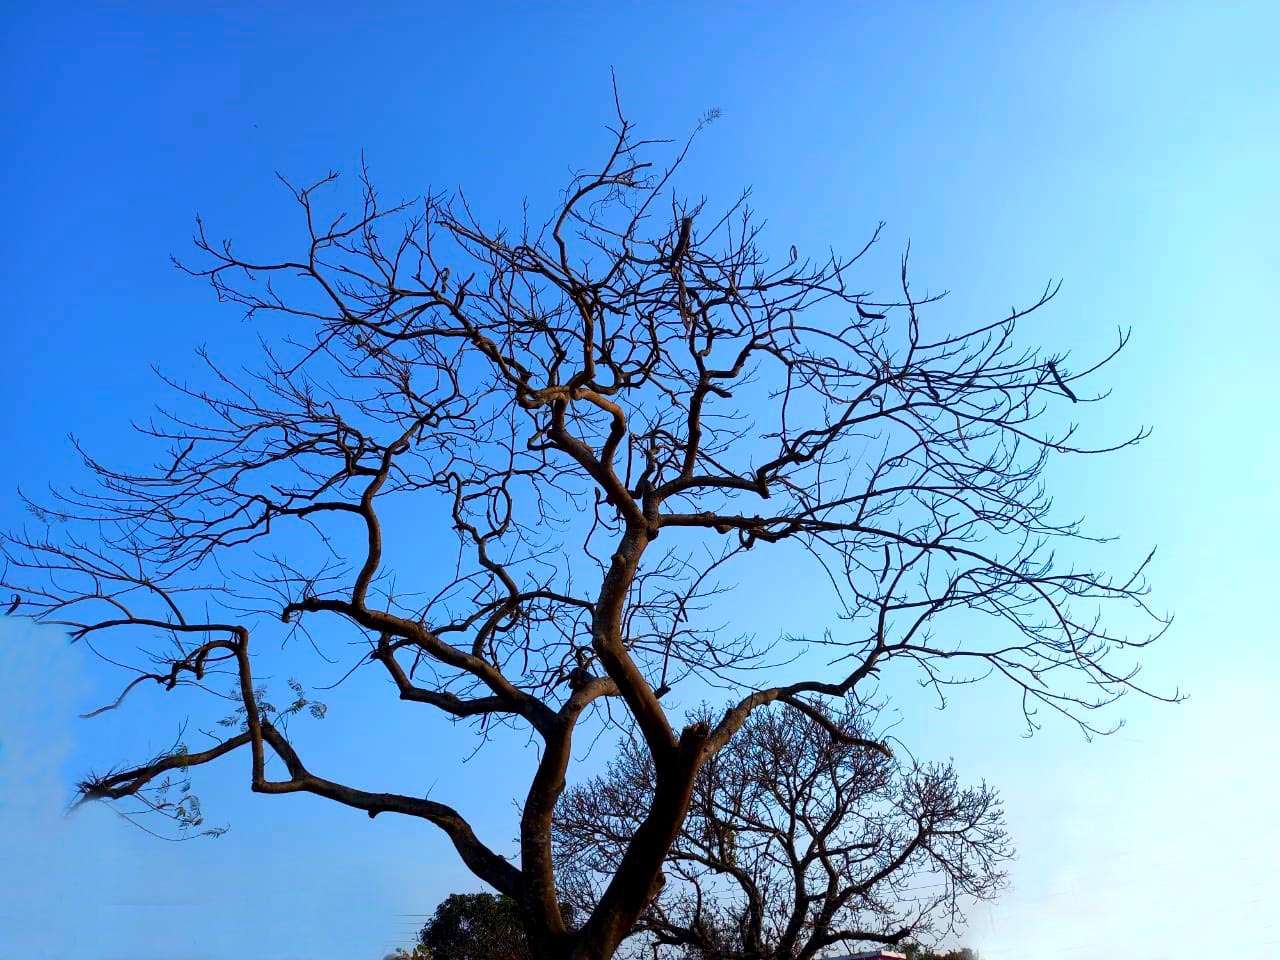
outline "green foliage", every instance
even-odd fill
[[[939,952],[917,944],[911,944],[902,948],[909,960],[980,960],[979,954],[970,948],[959,948],[943,952]]]
[[[273,723],[283,729],[287,728],[289,719],[305,710],[313,719],[321,720],[327,715],[327,704],[309,698],[301,682],[294,678],[289,678],[288,683],[292,696],[288,705],[282,708],[277,706],[269,698],[269,692],[265,686],[259,685],[253,690],[261,721]],[[247,729],[247,712],[242,702],[234,712],[218,721],[219,725],[240,730]],[[233,688],[227,697],[234,700],[239,697],[238,688]]]
[[[438,907],[419,935],[419,947],[426,949],[431,960],[529,960],[530,955],[516,902],[508,897],[480,894],[451,894]]]

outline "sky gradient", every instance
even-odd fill
[[[1142,447],[1054,472],[1060,506],[1121,539],[1106,548],[1121,567],[1156,545],[1154,606],[1177,616],[1171,634],[1148,657],[1147,683],[1191,695],[1177,708],[1129,698],[1113,711],[1126,728],[1091,744],[1059,722],[1026,739],[1014,708],[994,690],[957,696],[945,712],[904,700],[904,739],[1002,788],[1019,854],[1008,895],[975,913],[964,940],[989,960],[1080,960],[1114,952],[1130,960],[1174,960],[1225,945],[1232,960],[1261,960],[1280,954],[1276,733],[1275,532],[1280,526],[1273,411],[1280,272],[1280,74],[1274,48],[1280,17],[1276,4],[901,4],[890,14],[866,4],[386,6],[374,16],[340,4],[276,4],[187,17],[159,5],[79,6],[3,14],[3,233],[6,294],[0,398],[8,462],[0,525],[23,522],[16,491],[75,476],[68,431],[123,461],[138,447],[126,426],[164,397],[149,365],[180,372],[202,342],[226,357],[246,356],[257,332],[167,261],[186,250],[194,213],[258,249],[279,249],[297,235],[275,170],[302,181],[366,161],[387,196],[461,187],[481,210],[511,216],[525,195],[542,204],[606,146],[612,67],[628,114],[646,135],[681,136],[711,106],[723,114],[699,141],[684,182],[723,203],[748,184],[775,246],[858,248],[877,221],[887,222],[882,248],[861,273],[866,287],[891,288],[897,256],[909,239],[918,287],[953,291],[937,310],[963,320],[1001,313],[1061,276],[1063,292],[1024,329],[1052,347],[1096,355],[1127,327],[1133,342],[1111,369],[1112,401],[1092,409],[1091,430],[1155,429]],[[450,891],[478,889],[441,835],[415,822],[368,818],[309,797],[252,797],[241,764],[223,764],[199,780],[210,819],[232,827],[217,841],[161,842],[100,808],[62,816],[76,775],[160,747],[176,728],[167,713],[149,739],[133,728],[149,706],[87,722],[74,715],[103,701],[115,678],[51,631],[0,618],[0,960],[374,959],[410,938],[416,919]],[[467,762],[445,726],[410,715],[372,680],[337,697],[312,749],[316,764],[371,786],[438,791],[492,838],[513,833],[512,795],[494,787],[495,766],[523,772],[529,756],[511,744]],[[743,584],[759,636],[821,630],[827,620],[782,573],[772,592]]]

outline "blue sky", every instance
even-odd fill
[[[180,372],[200,342],[236,358],[256,332],[167,262],[185,247],[197,209],[213,229],[277,250],[293,235],[275,170],[299,179],[357,166],[361,150],[388,195],[462,186],[482,211],[511,212],[524,196],[542,200],[603,147],[614,67],[628,113],[648,134],[680,136],[710,106],[724,113],[699,142],[685,182],[722,200],[747,184],[778,245],[855,247],[878,220],[887,221],[883,253],[865,273],[868,286],[890,286],[897,252],[911,239],[916,283],[954,291],[944,307],[960,321],[1005,310],[1061,276],[1064,290],[1036,326],[1045,343],[1089,353],[1132,326],[1099,429],[1156,428],[1141,448],[1058,471],[1058,502],[1123,538],[1109,549],[1119,565],[1157,544],[1155,606],[1176,612],[1175,629],[1149,659],[1148,681],[1192,694],[1179,708],[1127,700],[1123,732],[1091,744],[1059,724],[1026,740],[1007,701],[993,690],[957,698],[944,714],[908,699],[903,721],[919,750],[1002,787],[1020,854],[1006,898],[976,912],[966,939],[989,960],[1083,958],[1117,950],[1132,960],[1184,957],[1223,943],[1237,960],[1260,960],[1280,952],[1276,826],[1274,532],[1280,525],[1273,399],[1280,269],[1280,72],[1273,52],[1280,16],[1273,4],[1108,3],[832,5],[383,5],[376,15],[343,4],[275,4],[183,16],[168,5],[75,5],[5,14],[2,30],[5,312],[0,397],[8,463],[0,523],[21,523],[16,484],[35,489],[74,470],[66,432],[125,459],[135,447],[126,423],[163,397],[149,364]],[[445,892],[476,887],[439,836],[419,824],[369,819],[307,798],[252,798],[233,763],[200,782],[211,819],[233,826],[220,840],[171,844],[146,836],[102,808],[62,817],[74,776],[170,737],[176,722],[162,703],[89,723],[72,719],[106,692],[110,677],[50,632],[0,620],[0,958],[227,960],[249,956],[328,960],[382,956]],[[364,783],[447,794],[491,838],[513,833],[512,796],[495,786],[494,767],[519,771],[529,758],[513,744],[463,764],[464,749],[370,683],[344,693],[317,735],[315,763]],[[797,624],[794,605],[752,604],[760,636],[824,626],[821,609]],[[155,709],[151,741],[130,725]],[[369,740],[365,718],[390,735]]]

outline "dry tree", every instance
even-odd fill
[[[999,798],[990,786],[963,787],[950,764],[909,762],[861,744],[871,738],[876,712],[861,703],[839,709],[820,708],[824,723],[788,705],[756,711],[722,750],[702,764],[683,825],[669,851],[658,892],[632,931],[632,955],[720,960],[807,960],[837,950],[935,940],[956,930],[968,905],[994,898],[1004,885],[1003,866],[1012,854]],[[555,822],[555,846],[562,887],[577,909],[589,913],[626,851],[655,785],[653,760],[641,743],[630,739],[602,775],[565,791]]]
[[[169,378],[172,407],[135,428],[157,446],[153,465],[118,466],[84,451],[88,479],[30,505],[35,520],[6,538],[3,586],[19,594],[18,614],[55,624],[124,670],[128,681],[110,708],[129,708],[141,688],[233,703],[225,736],[84,780],[82,799],[127,799],[169,775],[244,756],[254,792],[313,794],[362,811],[416,817],[442,830],[475,876],[519,902],[537,956],[608,958],[646,910],[703,766],[731,742],[756,709],[780,700],[840,736],[819,704],[858,700],[890,664],[938,689],[989,674],[1019,690],[1029,723],[1048,708],[1094,730],[1092,711],[1135,687],[1136,652],[1162,631],[1163,620],[1129,637],[1103,612],[1127,605],[1148,616],[1141,567],[1117,577],[1072,563],[1069,547],[1087,537],[1075,522],[1057,517],[1043,483],[1052,458],[1112,450],[1141,438],[1091,447],[1057,424],[1056,406],[1100,399],[1085,383],[1116,351],[1079,366],[1018,339],[1018,326],[1054,294],[960,330],[910,288],[905,258],[893,295],[876,297],[855,287],[855,266],[873,242],[851,255],[771,257],[744,195],[725,209],[679,200],[673,179],[689,147],[639,139],[619,111],[610,152],[598,169],[575,176],[547,220],[489,228],[459,195],[383,205],[365,171],[355,214],[324,212],[335,174],[293,191],[303,236],[293,257],[254,257],[196,227],[197,259],[180,265],[263,326],[258,365],[222,367],[207,353],[189,379]],[[303,694],[288,707],[267,709],[263,664],[295,674],[311,652],[279,641],[296,633],[326,652],[343,634],[358,649],[349,667],[383,671],[398,698],[456,719],[458,738],[517,727],[536,741],[537,765],[522,802],[517,857],[507,858],[473,831],[462,811],[440,801],[361,788],[308,766],[302,734],[289,735],[280,717],[316,706]],[[552,851],[552,825],[581,727],[605,719],[634,729],[654,765],[652,792],[612,876],[581,925],[565,923]],[[765,643],[721,627],[718,596],[740,565],[807,556],[832,588],[827,656],[761,670],[791,657],[793,640]],[[733,695],[721,713],[685,721],[674,690],[706,691],[702,679]]]

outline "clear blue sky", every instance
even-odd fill
[[[604,142],[612,65],[630,115],[653,135],[680,135],[710,106],[724,111],[696,150],[688,181],[721,198],[749,183],[777,242],[851,247],[885,219],[885,255],[867,275],[868,286],[892,284],[891,261],[909,238],[919,285],[950,288],[956,318],[1003,311],[1061,275],[1064,293],[1038,320],[1045,342],[1087,352],[1132,325],[1133,346],[1113,370],[1116,392],[1104,415],[1117,431],[1152,423],[1157,432],[1141,449],[1058,473],[1060,503],[1123,537],[1113,556],[1127,560],[1158,543],[1155,605],[1176,612],[1176,627],[1150,660],[1149,681],[1190,690],[1191,700],[1177,709],[1129,700],[1124,732],[1092,744],[1056,724],[1026,740],[1004,698],[976,691],[943,714],[913,705],[903,722],[921,751],[1002,786],[1021,854],[1006,898],[976,913],[966,939],[990,960],[1190,957],[1221,943],[1235,960],[1261,960],[1280,953],[1277,809],[1275,536],[1280,520],[1274,421],[1280,205],[1280,8],[1273,3],[1024,3],[1020,4],[802,4],[380,5],[376,15],[350,4],[220,4],[217,15],[175,15],[173,5],[56,5],[3,15],[2,331],[5,471],[0,524],[21,522],[15,484],[38,488],[73,469],[66,432],[124,458],[134,446],[125,425],[162,396],[148,364],[179,372],[202,341],[234,358],[255,332],[166,261],[184,247],[197,209],[214,229],[269,246],[286,242],[291,224],[273,170],[301,179],[357,165],[361,149],[389,195],[462,185],[482,209],[509,212],[522,197],[547,198],[569,168],[591,162]],[[160,745],[177,721],[158,704],[153,741],[128,729],[134,714],[81,723],[73,714],[101,701],[108,677],[55,635],[0,620],[0,959],[119,960],[371,959],[409,938],[412,920],[449,891],[475,887],[440,836],[415,822],[374,821],[308,798],[252,798],[234,762],[201,779],[210,818],[233,826],[221,840],[172,844],[150,838],[101,809],[61,817],[74,775]],[[513,747],[459,766],[460,750],[372,684],[338,698],[311,748],[316,764],[366,784],[426,791],[471,811],[485,836],[512,836],[514,807],[493,765],[528,763]],[[761,635],[823,626],[820,609],[795,623],[805,584],[794,583],[795,606],[755,604]]]

